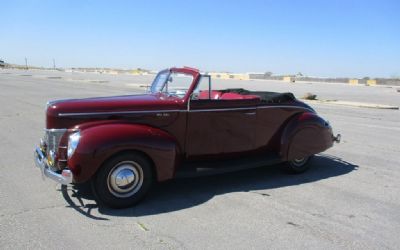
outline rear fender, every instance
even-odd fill
[[[333,145],[333,136],[331,127],[328,122],[323,119],[314,113],[306,112],[304,113],[298,114],[291,118],[284,130],[281,137],[281,143],[280,152],[281,158],[285,161],[287,161],[319,153],[329,148]]]
[[[93,122],[75,127],[80,130],[81,137],[78,145],[73,155],[68,161],[68,166],[73,173],[75,182],[84,182],[90,179],[107,159],[120,152],[125,151],[138,151],[147,155],[151,160],[154,165],[155,172],[158,181],[162,181],[173,178],[180,153],[179,147],[175,139],[168,133],[159,129],[145,125],[126,123],[119,121],[111,121],[109,122]]]

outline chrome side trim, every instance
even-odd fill
[[[125,114],[144,114],[161,113],[159,112],[165,113],[188,112],[219,112],[224,111],[247,110],[261,109],[274,108],[282,108],[303,109],[314,113],[314,111],[310,109],[303,107],[283,105],[279,106],[257,106],[253,107],[235,108],[204,109],[174,110],[161,110],[139,111],[120,111],[98,112],[93,112],[71,113],[62,113],[58,114],[59,117],[78,116],[104,115]]]
[[[145,114],[158,113],[162,112],[164,113],[183,112],[187,112],[184,110],[152,110],[148,111],[119,111],[99,112],[92,112],[72,113],[61,113],[57,115],[60,117],[77,116],[81,116],[100,115],[104,115],[123,114]]]
[[[282,106],[258,106],[254,107],[236,108],[230,108],[212,109],[203,109],[191,110],[188,112],[215,112],[226,111],[245,110],[254,110],[261,109],[280,108],[284,108],[301,109],[306,110],[314,113],[314,111],[310,109],[304,107],[292,106],[286,106],[280,105]]]
[[[254,110],[258,108],[256,107],[248,107],[244,108],[228,108],[212,109],[193,109],[188,112],[215,112],[228,111],[245,110]]]
[[[311,109],[305,107],[293,106],[285,105],[281,105],[279,106],[258,106],[257,109],[275,108],[290,108],[301,109],[309,111],[313,113],[314,113],[316,112]]]

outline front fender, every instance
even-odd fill
[[[283,160],[287,161],[315,154],[322,152],[331,147],[332,147],[334,139],[331,127],[326,121],[314,113],[306,112],[293,116],[286,126],[282,134],[281,139],[280,155]]]
[[[68,166],[73,173],[75,182],[84,182],[90,179],[107,159],[119,152],[130,150],[139,151],[147,155],[152,161],[154,165],[157,178],[158,181],[162,181],[172,178],[174,174],[180,152],[179,146],[174,138],[166,132],[150,126],[114,121],[116,122],[104,122],[84,124],[77,127],[80,131],[81,137],[78,145],[73,155],[68,161]]]

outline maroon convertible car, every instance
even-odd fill
[[[35,162],[44,176],[63,184],[91,182],[95,196],[101,204],[118,208],[130,206],[141,200],[155,181],[161,182],[179,176],[187,176],[283,163],[290,172],[299,173],[305,171],[310,157],[331,147],[334,141],[340,142],[340,135],[334,136],[330,124],[317,115],[311,107],[298,100],[290,93],[258,92],[241,89],[214,89],[209,75],[201,74],[197,69],[186,68],[172,68],[159,72],[152,84],[148,94],[51,101],[47,103],[45,135],[35,153]]]

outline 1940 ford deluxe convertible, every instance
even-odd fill
[[[35,152],[35,163],[40,168],[43,175],[61,184],[80,183],[90,181],[97,200],[104,205],[118,208],[130,206],[141,200],[154,182],[168,180],[180,175],[195,175],[204,172],[215,172],[284,163],[287,169],[295,173],[306,171],[310,157],[331,147],[334,141],[340,142],[340,135],[334,136],[329,123],[317,115],[311,107],[295,98],[291,93],[258,92],[241,89],[229,89],[217,90],[213,88],[210,76],[201,74],[197,69],[186,68],[172,68],[159,72],[152,84],[148,94],[80,99],[61,100],[48,102],[46,110],[46,127],[44,136]]]

